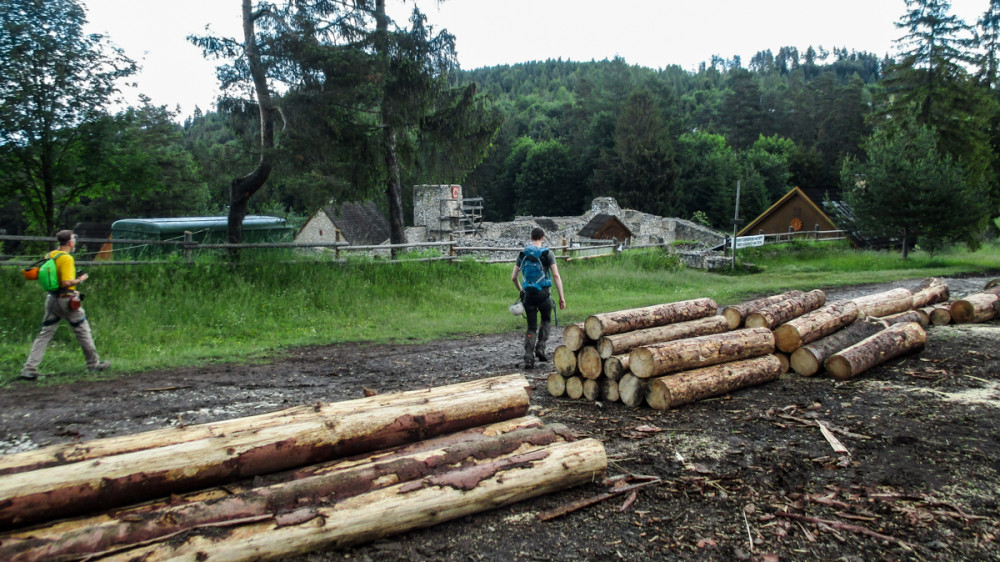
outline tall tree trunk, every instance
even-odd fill
[[[252,11],[252,0],[242,0],[242,13],[244,37],[244,47],[257,98],[260,123],[260,155],[257,167],[247,175],[233,180],[230,187],[230,203],[227,238],[229,243],[236,244],[242,242],[242,223],[246,215],[250,197],[262,187],[268,178],[272,167],[270,153],[274,146],[273,106],[261,57],[255,38],[255,24],[256,16]]]
[[[400,169],[398,155],[398,131],[388,93],[383,91],[381,114],[383,133],[383,146],[386,169],[386,192],[389,210],[390,244],[401,244],[406,243],[400,182]],[[375,5],[376,32],[375,43],[377,55],[381,63],[383,73],[387,76],[389,71],[388,18],[385,8],[385,0],[376,0]],[[390,253],[394,258],[397,254],[399,249],[393,248]]]

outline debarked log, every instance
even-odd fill
[[[952,319],[955,323],[980,323],[989,321],[996,317],[997,312],[996,307],[1000,298],[998,295],[989,293],[975,293],[962,299],[956,300],[951,304],[950,311]]]
[[[558,373],[565,377],[569,377],[579,373],[577,357],[577,353],[564,344],[556,347],[553,354],[553,363]]]
[[[748,315],[744,323],[747,328],[766,328],[773,329],[779,325],[810,312],[818,309],[825,304],[826,296],[822,290],[816,289],[803,294],[770,304]]]
[[[926,342],[926,330],[917,322],[908,322],[894,325],[831,356],[824,363],[825,369],[834,379],[845,380],[857,376],[865,371],[900,355],[921,350]]]
[[[577,351],[586,345],[593,345],[594,342],[588,338],[584,329],[584,323],[579,323],[567,325],[564,329],[563,336],[564,345],[571,351]]]
[[[859,318],[848,326],[821,339],[801,347],[792,352],[789,359],[791,369],[798,374],[804,376],[813,376],[821,369],[825,360],[832,355],[879,332],[887,327],[885,323],[874,319],[864,318]]]
[[[839,330],[857,319],[859,310],[856,304],[851,301],[842,301],[818,309],[788,321],[774,329],[776,346],[782,352],[791,353],[803,345],[810,343]]]
[[[731,362],[673,374],[650,380],[646,400],[653,409],[663,410],[672,408],[699,400],[728,393],[741,388],[758,385],[779,378],[783,370],[781,361],[773,355],[766,355],[761,357]]]
[[[774,353],[774,333],[768,328],[747,328],[734,331],[679,340],[634,349],[630,355],[630,372],[636,376],[643,379],[666,374],[672,372],[696,368]]]
[[[883,317],[913,309],[913,295],[911,291],[905,288],[896,288],[891,290],[879,293],[872,294],[852,299],[859,306],[859,316]]]
[[[715,301],[709,298],[695,299],[651,306],[592,315],[585,320],[585,330],[588,337],[596,342],[602,336],[611,335],[702,318],[716,314],[717,308]]]
[[[306,553],[325,548],[340,548],[369,541],[416,528],[424,527],[590,482],[601,477],[607,466],[607,457],[603,445],[593,438],[573,442],[555,443],[546,447],[460,468],[450,472],[396,485],[349,498],[329,506],[307,507],[266,520],[231,526],[221,533],[214,529],[197,529],[179,539],[144,546],[111,555],[103,560],[141,560],[148,562],[163,560],[272,560]]]
[[[629,369],[629,354],[623,354],[621,355],[615,355],[604,360],[604,375],[608,378],[615,381],[619,380]]]
[[[722,310],[722,314],[726,319],[730,329],[736,329],[742,326],[745,320],[746,316],[776,302],[780,302],[795,297],[801,296],[803,292],[799,290],[792,290],[780,294],[751,300],[738,304],[725,307]]]
[[[275,482],[207,500],[188,501],[187,497],[175,497],[152,508],[142,506],[88,518],[64,521],[0,536],[0,559],[14,561],[41,561],[96,554],[141,544],[200,527],[242,520],[264,519],[313,505],[323,505],[400,483],[447,473],[462,465],[479,464],[517,453],[522,453],[558,442],[575,440],[575,436],[564,426],[557,424],[544,426],[538,418],[525,417],[485,426],[367,455],[319,465],[269,478]]]
[[[53,518],[80,514],[99,507],[108,508],[263,474],[372,451],[525,415],[529,404],[527,380],[520,374],[450,385],[447,391],[432,388],[341,402],[312,416],[279,426],[250,427],[213,437],[8,475],[0,476],[0,527],[9,527]]]
[[[612,356],[626,353],[637,347],[703,335],[721,333],[729,330],[729,324],[724,317],[716,315],[688,321],[601,337],[597,344],[597,348],[602,358],[606,359]]]
[[[941,280],[937,278],[930,278],[923,283],[912,295],[913,301],[912,308],[920,308],[948,301],[950,297],[950,292],[948,286]]]
[[[591,345],[586,345],[577,352],[577,367],[581,375],[586,379],[595,379],[603,373],[603,361],[596,347]]]

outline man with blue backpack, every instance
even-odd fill
[[[559,309],[565,309],[566,305],[563,288],[554,253],[544,245],[545,233],[542,228],[536,227],[531,230],[530,241],[518,255],[511,278],[520,295],[527,319],[527,329],[524,345],[524,368],[533,369],[536,357],[539,361],[546,361],[545,348],[550,332],[550,323],[554,304],[550,295],[550,287],[554,284],[558,292]],[[541,316],[541,326],[537,325],[539,312]]]
[[[42,285],[47,291],[42,328],[35,340],[28,358],[19,376],[24,379],[33,380],[38,377],[37,369],[43,358],[47,347],[54,335],[61,320],[66,320],[70,325],[83,351],[88,370],[92,372],[103,371],[110,366],[110,361],[101,361],[95,347],[89,323],[81,303],[82,295],[76,290],[78,285],[89,279],[87,273],[77,275],[74,258],[70,255],[76,247],[76,236],[71,230],[62,230],[55,234],[60,247],[47,255],[46,261],[51,260],[51,264],[43,264],[40,270],[48,270],[50,265],[55,265],[55,278],[50,286]],[[45,273],[40,273],[40,281],[44,281]]]

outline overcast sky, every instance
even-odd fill
[[[905,12],[905,0],[619,0],[615,2],[582,0],[416,0],[431,26],[451,32],[456,38],[459,61],[463,69],[549,59],[580,61],[601,60],[621,56],[628,63],[654,68],[678,65],[690,71],[716,54],[728,59],[739,54],[745,66],[756,52],[769,49],[776,53],[781,46],[794,46],[802,52],[809,46],[873,52],[879,56],[896,53],[894,42],[903,32],[893,26]],[[142,64],[143,72],[138,77],[139,91],[150,97],[155,105],[180,106],[182,118],[192,113],[196,105],[206,111],[213,109],[218,91],[213,62],[203,60],[198,49],[186,41],[187,34],[203,34],[207,24],[219,35],[241,36],[239,0],[79,0],[88,10],[89,32],[104,33],[128,55]],[[990,0],[952,0],[952,12],[972,25],[987,8]],[[388,1],[397,22],[404,25],[414,2]]]

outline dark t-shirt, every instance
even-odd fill
[[[542,254],[540,260],[543,268],[547,273],[556,260],[554,253],[550,249],[546,249]],[[520,270],[525,255],[523,249],[518,255],[516,261],[516,265]]]

